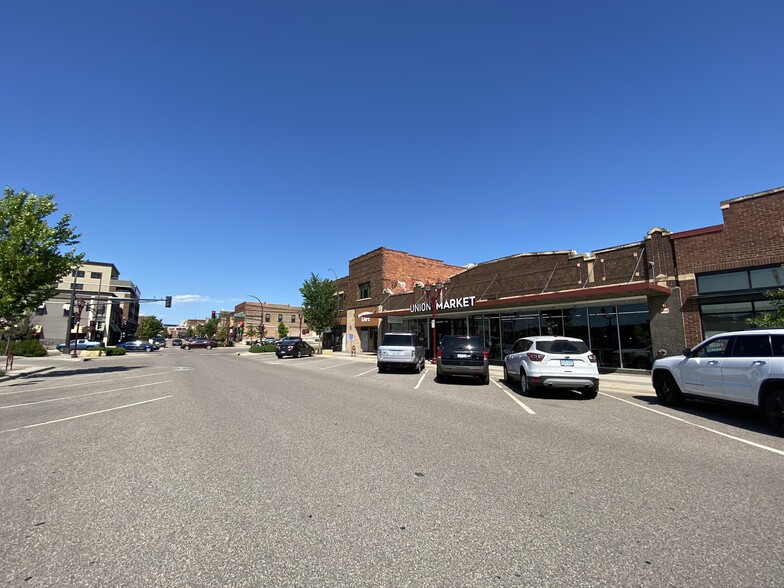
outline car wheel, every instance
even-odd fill
[[[779,390],[770,393],[766,399],[764,406],[764,415],[767,423],[772,430],[780,436],[784,436],[784,391]]]
[[[190,350],[190,346],[188,345],[184,345],[183,348],[185,350]]]
[[[590,387],[582,390],[582,395],[583,399],[588,400],[597,398],[598,392],[598,387]]]
[[[387,369],[386,366],[382,365],[383,364],[379,364],[377,365],[378,369],[378,372],[381,373],[385,373]]]
[[[445,378],[441,372],[437,371],[435,379],[437,383],[444,383],[445,379]]]
[[[671,374],[665,373],[657,376],[654,386],[659,401],[666,406],[677,406],[682,405],[684,401],[682,393]]]
[[[294,358],[298,358],[300,357],[300,353],[299,350],[296,350],[293,355]]]
[[[153,349],[149,347],[144,349],[146,350],[144,351],[148,352],[152,352],[153,350]]]
[[[483,386],[484,385],[489,385],[490,381],[489,372],[488,370],[488,374],[487,372],[482,379]]]
[[[525,371],[521,368],[520,377],[520,382],[521,394],[524,396],[531,396],[533,392],[533,387],[529,385]]]
[[[277,353],[276,354],[276,355],[278,359],[282,359],[282,355]]]
[[[508,369],[505,363],[504,362],[503,369],[503,378],[505,383],[510,384],[509,374]]]

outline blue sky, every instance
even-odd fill
[[[55,193],[60,213],[71,213],[82,238],[79,247],[91,260],[112,263],[148,297],[175,296],[174,307],[146,303],[141,310],[171,323],[231,308],[252,294],[268,302],[300,304],[299,288],[312,272],[324,278],[348,274],[348,260],[381,246],[462,265],[524,252],[563,250],[589,251],[640,240],[654,225],[677,231],[722,223],[720,201],[784,185],[784,35],[784,3],[779,0],[709,1],[432,1],[362,2],[181,1],[87,2],[77,0],[2,3],[0,184],[41,194]]]

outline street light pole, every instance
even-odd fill
[[[253,295],[247,295],[255,299],[259,302],[261,309],[260,321],[259,332],[259,339],[264,339],[264,330],[263,326],[264,322],[264,303],[257,297]]]
[[[432,349],[431,364],[437,364],[436,351],[436,303],[440,296],[443,286],[442,282],[438,282],[432,285],[428,284],[425,287],[425,294],[431,305],[432,314],[431,323],[432,332],[431,345]]]

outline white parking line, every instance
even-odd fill
[[[422,375],[419,380],[414,389],[419,389],[420,386],[424,379],[427,375],[429,371],[429,368],[425,368]]]
[[[173,397],[171,395],[166,396],[139,402],[93,412],[40,423],[38,423],[21,427],[0,431],[0,433],[12,432],[61,422],[95,415],[121,409],[140,405],[165,399]]]
[[[679,417],[627,400],[603,392],[599,392],[604,396],[611,398],[654,413],[715,434],[721,436],[755,447],[784,456],[784,451],[773,448],[744,439],[701,425],[691,422]]]
[[[6,392],[0,393],[1,396],[24,393],[33,391],[37,392],[58,389],[79,386],[84,386],[85,382],[83,380],[82,382],[72,383],[57,386],[53,386],[46,388],[28,388],[11,392]],[[150,377],[164,375],[169,372],[162,372],[158,373],[139,375],[130,376],[123,378],[114,378],[106,380],[99,380],[88,382],[92,384],[110,382],[117,382],[118,380],[135,379],[145,377]]]
[[[373,372],[377,371],[378,368],[374,367],[373,369],[354,375],[353,377],[359,377],[367,374]]]
[[[339,363],[329,366],[323,368],[319,368],[319,371],[321,371],[334,368],[343,365],[349,365],[360,362],[358,361],[360,360],[356,360],[345,363]]]
[[[11,408],[31,406],[38,404],[84,397],[101,394],[145,387],[170,382],[170,380],[165,381],[155,382],[122,388],[118,388],[110,390],[88,393],[66,397],[55,398],[51,399],[21,403],[16,405],[0,406],[0,410]]]
[[[532,415],[536,414],[535,412],[522,402],[513,394],[502,385],[496,381],[491,379],[491,380],[496,386],[502,390],[519,405],[528,413]]]

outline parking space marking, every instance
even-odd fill
[[[369,373],[377,371],[378,368],[376,367],[372,368],[374,369],[368,370],[359,374],[354,375],[353,377],[357,377],[365,375]]]
[[[161,400],[171,398],[172,395],[147,400],[125,405],[93,412],[73,416],[40,423],[33,424],[11,429],[0,431],[0,433],[13,432],[17,431],[66,421],[85,417],[136,406]]]
[[[323,368],[319,368],[319,371],[321,371],[338,367],[341,365],[349,365],[360,362],[358,361],[360,360],[356,360],[345,363],[338,363]]]
[[[513,394],[507,389],[498,382],[492,379],[491,380],[496,386],[502,390],[519,405],[528,413],[532,415],[536,414],[532,409],[522,402]]]
[[[47,403],[57,401],[66,400],[114,392],[139,388],[171,382],[172,381],[169,380],[144,384],[139,385],[96,392],[64,397],[28,402],[5,406],[0,406],[0,410],[18,407],[25,407],[43,403]]]
[[[95,384],[109,382],[115,382],[119,380],[134,379],[145,377],[151,377],[156,376],[165,375],[169,372],[161,372],[159,373],[147,374],[130,376],[122,378],[114,378],[106,380],[99,380],[87,382],[81,381],[81,382],[65,384],[57,386],[52,386],[45,388],[28,388],[11,392],[6,392],[0,393],[0,396],[30,392],[34,391],[38,392],[71,387],[82,386],[86,383]]]
[[[724,437],[774,453],[784,456],[784,451],[773,448],[719,431],[708,427],[691,422],[679,417],[627,400],[603,392],[599,392],[604,396],[626,403],[638,408],[650,411],[654,413],[706,431]]]
[[[429,372],[429,368],[426,367],[422,375],[414,388],[415,390],[419,388],[424,379],[427,375]]]

